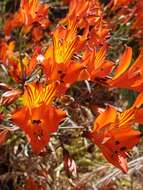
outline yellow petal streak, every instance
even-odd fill
[[[29,84],[25,85],[25,89],[24,94],[22,98],[23,102],[24,105],[30,108],[37,107],[43,103],[47,105],[50,105],[55,97],[56,95],[56,86],[58,86],[54,83],[48,85],[43,87],[43,85],[42,84],[34,83],[33,84]]]

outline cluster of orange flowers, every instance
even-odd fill
[[[98,146],[108,161],[120,169],[124,172],[128,171],[126,159],[129,150],[134,146],[140,142],[141,132],[132,128],[133,124],[138,123],[143,123],[142,115],[143,111],[140,107],[143,101],[143,68],[142,64],[143,56],[143,49],[134,63],[131,65],[132,53],[132,48],[126,47],[118,65],[106,58],[108,47],[107,39],[110,37],[108,24],[104,19],[102,8],[98,0],[71,0],[66,2],[69,6],[69,11],[65,19],[60,20],[57,26],[52,32],[52,39],[45,48],[45,44],[35,44],[34,50],[32,54],[24,53],[22,49],[17,50],[16,41],[10,40],[11,32],[16,28],[20,28],[20,34],[21,38],[32,32],[36,39],[43,33],[44,29],[51,25],[47,16],[48,6],[42,3],[38,0],[21,0],[20,8],[16,13],[11,15],[6,21],[4,28],[6,39],[1,39],[0,48],[0,60],[7,72],[14,80],[18,87],[12,88],[5,84],[0,83],[0,87],[4,92],[1,97],[1,105],[6,106],[11,104],[17,99],[21,100],[21,106],[15,109],[11,116],[10,121],[24,131],[35,153],[40,153],[48,143],[50,139],[50,135],[58,130],[59,123],[68,117],[67,112],[58,108],[53,104],[55,99],[64,95],[71,85],[77,81],[81,81],[86,80],[94,82],[100,82],[104,81],[109,88],[124,88],[133,90],[140,93],[132,107],[120,113],[113,106],[109,106],[95,119],[92,129],[85,136]],[[123,3],[127,1],[114,1],[114,7]],[[141,24],[136,21],[134,27]],[[2,122],[3,118],[1,114],[0,121]],[[136,17],[141,17],[139,13]]]
[[[112,8],[112,11],[116,13],[117,14],[114,14],[115,17],[119,17],[118,18],[121,22],[121,24],[125,23],[126,25],[127,23],[129,24],[131,28],[130,28],[131,30],[130,37],[133,37],[133,39],[135,38],[139,43],[142,47],[143,41],[142,37],[143,33],[143,14],[142,10],[143,2],[142,0],[111,0],[108,6]],[[112,21],[111,22],[112,24]],[[128,22],[129,20],[129,23]],[[114,23],[113,24],[114,26]]]

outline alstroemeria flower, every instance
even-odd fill
[[[69,2],[69,11],[66,17],[60,22],[63,23],[67,23],[69,19],[70,20],[75,20],[79,31],[85,31],[82,33],[87,33],[86,34],[88,39],[84,45],[84,48],[93,48],[98,46],[99,45],[107,43],[106,40],[109,36],[109,28],[107,23],[103,18],[103,11],[99,1],[91,0],[73,0]],[[84,38],[85,38],[85,34],[84,34]]]
[[[38,59],[39,53],[35,51],[30,57],[27,53],[22,58],[22,60],[20,56],[17,52],[14,52],[13,56],[7,58],[7,60],[5,64],[4,64],[10,76],[17,82],[21,81],[22,80],[26,81],[28,79],[32,77],[33,73],[34,73],[40,69],[40,65]]]
[[[70,60],[73,55],[80,47],[80,40],[78,35],[77,34],[77,26],[75,21],[70,21],[69,19],[68,23],[67,28],[61,25],[57,27],[55,31],[53,33],[53,45],[54,59],[57,64],[64,63],[65,63],[69,60]]]
[[[100,50],[96,52],[95,50],[93,51],[88,51],[90,50],[85,51],[81,60],[81,64],[85,66],[85,69],[81,72],[80,79],[88,80],[87,79],[94,81],[99,78],[103,78],[110,74],[112,70],[114,65],[112,61],[106,60],[106,47],[103,46]]]
[[[67,88],[78,79],[78,77],[81,71],[84,67],[85,66],[79,63],[78,63],[72,59],[73,55],[80,49],[82,42],[81,42],[79,37],[76,33],[76,24],[73,22],[69,22],[68,26],[67,28],[63,26],[58,26],[54,32],[53,33],[53,44],[51,44],[45,54],[45,59],[43,63],[43,65],[44,71],[48,81],[57,81],[57,79],[60,83],[60,88],[59,92],[64,93]]]
[[[116,69],[114,75],[108,82],[109,85],[113,87],[124,88],[131,89],[140,92],[143,90],[143,65],[142,67],[143,61],[143,48],[141,51],[138,57],[132,65],[131,66],[132,53],[132,49],[129,47],[127,47],[125,51],[120,60],[119,64]]]
[[[4,32],[5,30],[6,35],[10,35],[11,31],[15,28],[18,27],[22,27],[22,28],[25,33],[29,32],[29,31],[34,23],[39,23],[42,28],[47,28],[45,27],[49,26],[49,22],[47,14],[48,10],[48,6],[47,4],[43,4],[38,0],[21,0],[20,8],[19,9],[15,14],[10,16],[7,20],[4,27]]]
[[[40,153],[43,148],[48,144],[50,138],[50,134],[56,131],[58,128],[59,123],[66,117],[66,113],[64,111],[57,109],[51,105],[52,102],[56,95],[56,84],[54,83],[44,87],[42,84],[39,84],[36,83],[32,84],[27,84],[25,87],[24,93],[22,99],[23,103],[23,107],[20,109],[15,111],[12,116],[12,121],[22,129],[28,137],[30,143],[34,152],[36,153]]]
[[[65,64],[57,64],[53,61],[47,60],[43,62],[44,70],[45,74],[47,78],[47,81],[53,82],[54,81],[59,81],[59,85],[58,90],[59,90],[59,94],[64,94],[66,91],[70,86],[72,84],[77,81],[81,72],[84,68],[84,65],[81,64],[71,60],[72,61],[69,61]]]
[[[97,24],[96,23],[100,18],[101,11],[99,2],[94,0],[73,0],[69,2],[69,11],[66,17],[62,22],[67,22],[68,19],[71,19],[75,17],[78,24],[81,28],[86,26],[86,24],[93,25]]]
[[[87,135],[93,143],[95,143],[101,150],[106,159],[112,164],[123,171],[123,172],[127,173],[128,170],[126,158],[128,155],[128,151],[134,147],[140,140],[140,135],[141,133],[137,130],[132,129],[131,127],[135,121],[135,115],[136,109],[134,108],[126,110],[125,111],[121,113],[117,112],[115,108],[108,106],[105,111],[98,116],[94,122],[93,130]]]

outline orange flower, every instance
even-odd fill
[[[133,50],[129,47],[127,47],[118,65],[116,70],[115,71],[114,75],[111,80],[108,81],[108,84],[113,87],[126,88],[131,89],[137,91],[142,91],[143,89],[143,69],[142,65],[143,53],[143,48],[140,53],[140,54],[134,63],[134,64],[131,65],[132,51]]]
[[[66,19],[71,19],[75,17],[77,22],[78,22],[78,26],[82,27],[81,28],[86,26],[86,24],[95,25],[98,20],[99,18],[100,20],[101,11],[99,2],[94,0],[73,0],[71,1],[70,2],[69,7],[69,11],[67,17],[61,22],[65,22],[68,20]]]
[[[14,51],[15,46],[15,42],[13,41],[9,42],[11,43],[7,43],[3,41],[0,44],[0,60],[3,64],[9,75],[17,82],[21,81],[22,77],[22,71],[24,75],[24,80],[28,79],[30,78],[32,73],[37,69],[38,69],[39,64],[37,59],[39,54],[39,50],[35,50],[33,54],[30,57],[29,55],[25,53],[24,58],[22,54],[21,56],[20,53],[16,51]],[[22,66],[21,64],[22,61]]]
[[[109,31],[107,22],[103,19],[103,12],[100,4],[99,1],[95,0],[73,0],[69,2],[69,11],[66,17],[66,18],[61,21],[63,23],[67,23],[68,20],[75,20],[79,30],[84,31],[84,37],[85,39],[85,34],[88,39],[84,45],[84,49],[85,48],[85,44],[88,48],[93,48],[99,45],[107,43],[106,40],[109,36]]]
[[[50,139],[50,134],[54,132],[58,129],[58,124],[59,126],[60,121],[64,119],[66,115],[65,112],[62,111],[55,108],[51,106],[48,106],[44,103],[40,105],[40,106],[32,108],[30,110],[26,107],[24,107],[14,113],[12,117],[12,121],[22,129],[28,137],[30,143],[34,152],[39,154],[48,143]]]
[[[45,60],[43,63],[43,67],[48,81],[55,81],[59,80],[60,84],[59,92],[64,93],[67,88],[68,88],[70,84],[74,83],[78,78],[79,75],[81,71],[84,67],[82,64],[78,63],[72,59],[74,53],[75,53],[80,50],[79,49],[81,45],[81,40],[80,42],[79,38],[76,33],[76,24],[73,22],[69,22],[68,27],[66,28],[62,26],[58,26],[56,29],[53,34],[53,44],[51,44],[45,54]]]
[[[70,21],[69,19],[67,28],[66,28],[63,26],[58,26],[54,32],[53,33],[53,47],[54,59],[57,64],[64,63],[65,63],[69,60],[70,60],[73,55],[79,48],[80,42],[76,32],[77,32],[77,26],[75,21]]]
[[[51,44],[50,45],[45,54],[45,58],[47,61],[52,62],[52,66],[54,64],[58,65],[59,64],[63,64],[67,65],[68,63],[71,59],[75,52],[76,54],[77,50],[78,52],[81,45],[81,42],[78,35],[77,34],[77,26],[75,22],[76,21],[70,21],[69,19],[67,26],[67,28],[61,25],[58,26],[53,33],[53,43]]]
[[[107,22],[102,19],[100,19],[96,25],[95,25],[91,30],[89,26],[88,30],[88,34],[87,47],[87,49],[91,50],[89,49],[94,49],[94,48],[99,46],[100,47],[102,45],[108,44],[107,41],[108,38],[109,40],[110,35],[109,31],[109,27],[107,23]]]
[[[4,65],[8,68],[7,69],[9,74],[16,82],[22,81],[20,80],[23,80],[22,76],[23,78],[24,76],[24,80],[30,79],[31,78],[33,73],[40,68],[40,64],[39,66],[37,58],[38,57],[38,53],[36,52],[34,52],[32,56],[28,56],[26,53],[25,55],[21,60],[20,55],[15,54],[14,56],[9,58],[7,64]],[[22,61],[22,65],[21,63]]]
[[[57,109],[51,106],[52,101],[56,94],[56,84],[51,84],[45,87],[44,87],[40,84],[35,83],[33,84],[26,84],[24,94],[22,98],[23,102],[23,106],[20,110],[16,110],[16,111],[12,116],[12,121],[22,129],[26,134],[27,135],[33,150],[36,153],[40,153],[43,148],[48,144],[50,138],[50,134],[54,132],[58,129],[58,125],[60,121],[64,119],[66,115],[64,111],[60,110]]]
[[[93,80],[96,77],[104,77],[111,72],[113,66],[113,62],[105,61],[106,48],[105,47],[101,48],[99,52],[96,53],[94,50],[87,50],[83,51],[84,55],[82,60],[80,61],[73,57],[74,54],[82,51],[83,44],[85,43],[86,39],[86,34],[84,38],[80,36],[77,35],[77,25],[74,20],[70,20],[69,18],[67,28],[60,26],[57,27],[53,34],[53,44],[49,46],[48,50],[46,51],[45,56],[46,60],[43,63],[45,73],[48,81],[56,81],[56,80],[60,81],[60,87],[59,91],[62,93],[65,93],[66,89],[72,84],[78,80],[91,79]]]
[[[24,93],[22,99],[24,107],[25,106],[29,108],[29,109],[40,106],[42,104],[51,105],[53,100],[57,95],[57,91],[58,85],[57,83],[53,83],[46,86],[43,85],[39,83],[32,83],[30,84],[26,84],[25,87]]]
[[[45,27],[49,26],[49,21],[47,17],[48,6],[46,4],[42,4],[38,1],[40,0],[21,0],[21,2],[19,10],[15,14],[10,16],[10,17],[6,22],[4,28],[4,32],[5,30],[6,35],[10,35],[11,32],[14,28],[19,27],[23,27],[23,31],[27,33],[31,28],[33,24],[34,23],[38,23],[42,26],[40,27],[47,28]]]
[[[43,65],[44,71],[46,75],[47,79],[47,81],[51,82],[55,81],[59,81],[59,85],[58,89],[59,95],[62,94],[64,94],[68,87],[69,89],[70,85],[77,81],[81,71],[84,69],[84,65],[79,64],[81,63],[77,63],[74,61],[69,61],[68,63],[64,64],[57,64],[54,62],[50,61],[50,59],[45,61],[44,60]]]
[[[89,79],[94,81],[99,78],[103,78],[110,74],[112,70],[114,65],[113,62],[106,60],[105,61],[106,53],[106,47],[103,46],[98,52],[94,51],[85,51],[81,61],[81,65],[82,64],[84,65],[86,69],[85,69],[81,72],[80,79],[85,79],[85,80]]]
[[[125,158],[127,157],[128,153],[127,151],[130,149],[140,141],[140,132],[131,128],[131,126],[135,121],[135,109],[128,109],[121,113],[117,112],[113,107],[110,106],[106,108],[106,110],[97,117],[94,123],[94,126],[92,132],[90,132],[88,136],[91,140],[94,143],[100,148],[103,154],[109,162],[126,173],[128,171],[126,159]]]

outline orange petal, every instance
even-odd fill
[[[135,114],[135,121],[140,124],[143,124],[143,108],[142,108],[138,110],[137,110]]]
[[[19,126],[19,127],[24,126],[25,126],[28,121],[29,115],[29,111],[27,107],[24,107],[18,110],[14,110],[16,111],[12,114],[11,118],[12,122]]]
[[[105,111],[98,116],[95,121],[94,124],[93,132],[96,131],[102,130],[102,128],[105,129],[103,128],[109,125],[114,122],[115,122],[117,114],[117,113],[116,109],[112,108],[114,107],[108,106]]]
[[[113,78],[111,79],[113,80],[117,79],[119,77],[126,71],[129,66],[131,62],[132,54],[132,48],[128,47],[127,47],[124,53],[121,58],[119,65],[116,70]]]
[[[139,108],[143,103],[143,92],[141,92],[137,97],[133,105],[135,107]]]
[[[132,125],[134,121],[135,117],[134,116],[136,109],[137,108],[131,108],[129,109],[128,109],[124,111],[123,112],[118,114],[118,120],[117,124],[121,127],[129,125]]]

